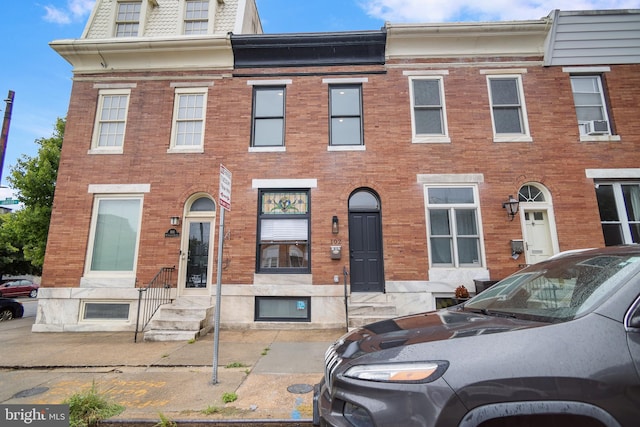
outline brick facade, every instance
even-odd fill
[[[385,283],[430,283],[430,268],[424,186],[417,176],[440,174],[481,174],[478,190],[485,267],[494,281],[517,271],[526,258],[513,259],[509,241],[524,238],[520,214],[510,222],[501,204],[526,184],[536,184],[547,188],[559,251],[604,245],[593,179],[587,178],[586,169],[633,169],[640,165],[640,123],[637,119],[640,79],[639,65],[610,65],[610,71],[603,73],[615,132],[621,140],[613,142],[580,142],[569,74],[559,66],[543,67],[542,56],[450,58],[389,60],[381,65],[267,67],[224,70],[119,72],[84,74],[73,83],[42,283],[45,288],[78,288],[84,273],[94,197],[87,189],[92,184],[150,184],[150,190],[144,197],[136,275],[137,287],[147,283],[162,266],[181,267],[181,239],[165,237],[171,215],[183,218],[185,202],[195,193],[207,193],[217,200],[220,163],[233,173],[232,210],[226,214],[223,285],[255,286],[258,192],[252,185],[254,179],[316,179],[317,187],[311,189],[311,285],[341,287],[343,267],[349,269],[349,196],[361,187],[373,190],[380,197]],[[532,142],[494,142],[486,74],[483,70],[519,69]],[[445,72],[443,79],[450,143],[412,143],[410,95],[408,71]],[[329,151],[329,90],[324,78],[363,78],[362,91],[365,151]],[[285,152],[251,152],[252,90],[249,80],[291,79],[286,87]],[[203,153],[169,153],[175,90],[171,82],[209,83]],[[89,155],[100,86],[106,84],[136,83],[131,92],[122,154]],[[331,260],[330,246],[342,244],[342,260]],[[331,217],[339,217],[340,233],[331,234]],[[215,284],[215,262],[208,283]],[[217,259],[217,221],[213,255]],[[451,282],[451,290],[460,283]]]

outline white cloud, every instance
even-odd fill
[[[69,14],[65,11],[60,9],[53,6],[44,6],[46,13],[44,17],[44,21],[60,24],[69,24],[71,21]]]
[[[62,8],[49,5],[44,7],[46,13],[44,17],[44,21],[60,24],[69,24],[72,22],[82,20],[86,15],[90,13],[95,3],[95,0],[67,0],[67,6]]]
[[[81,18],[90,13],[95,3],[95,0],[69,0],[68,5],[69,3],[69,8],[74,17]]]
[[[488,1],[464,0],[359,0],[359,4],[365,11],[371,17],[397,23],[408,22],[444,22],[467,21],[494,21],[539,19],[546,16],[554,9],[567,10],[626,9],[640,8],[640,0],[494,0]]]

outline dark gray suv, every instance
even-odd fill
[[[446,309],[374,323],[346,334],[327,350],[325,376],[314,392],[314,424],[324,426],[447,426],[471,427],[520,426],[640,426],[640,245],[575,252],[531,266],[507,278],[462,304]]]

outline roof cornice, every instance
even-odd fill
[[[387,40],[386,59],[391,60],[396,59],[419,58],[465,57],[478,56],[540,56],[544,55],[545,40],[551,28],[552,22],[547,17],[539,20],[480,23],[413,24],[397,24],[387,23],[385,27],[387,31]]]
[[[232,35],[231,40],[234,52],[236,68],[272,67],[309,66],[360,65],[384,64],[385,58],[384,54],[386,39],[386,34],[384,30],[366,31],[313,33],[303,33],[260,35]]]
[[[49,44],[54,50],[72,65],[74,74],[111,72],[118,71],[184,70],[197,69],[221,69],[228,70],[233,69],[233,53],[231,47],[230,39],[228,35],[202,37],[142,38],[97,40],[93,39],[70,39],[53,41]]]

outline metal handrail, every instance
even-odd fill
[[[160,306],[171,302],[171,289],[173,282],[173,272],[175,271],[175,267],[162,267],[147,286],[138,289],[139,293],[136,326],[134,338],[134,342],[137,342],[137,337],[139,332],[143,332],[153,316]]]
[[[346,267],[346,266],[343,267],[344,285],[344,297],[345,313],[346,327],[346,331],[349,332],[349,313],[348,300],[347,281],[348,271]]]

